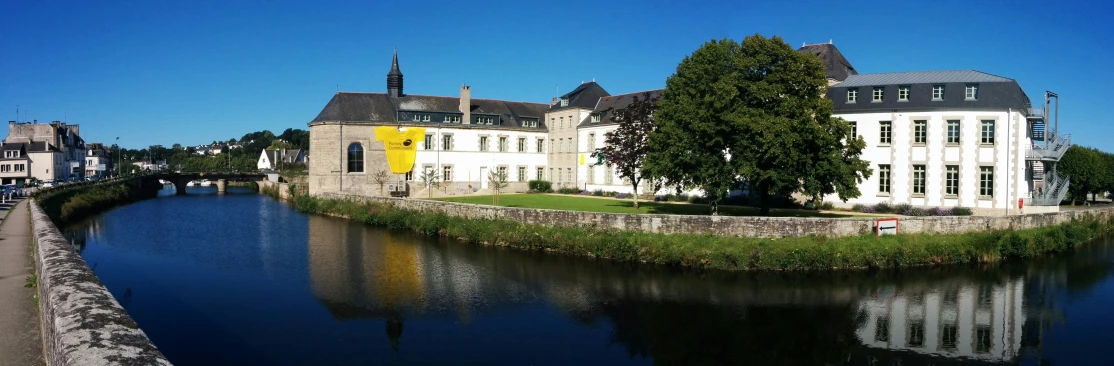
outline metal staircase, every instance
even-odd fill
[[[1057,174],[1056,165],[1071,145],[1071,136],[1067,134],[1060,134],[1058,130],[1058,95],[1047,90],[1045,97],[1045,104],[1038,108],[1030,108],[1026,116],[1029,127],[1029,136],[1032,142],[1025,150],[1025,156],[1030,173],[1031,189],[1026,204],[1046,206],[1059,205],[1067,193],[1071,178]],[[1052,129],[1048,130],[1050,113],[1054,111],[1055,117],[1052,121]],[[1051,98],[1056,98],[1055,111],[1050,110],[1052,106]]]

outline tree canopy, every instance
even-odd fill
[[[832,116],[832,102],[823,97],[827,84],[822,63],[816,56],[796,51],[779,37],[768,38],[756,34],[745,38],[742,43],[727,39],[707,42],[679,64],[676,73],[669,77],[655,116],[657,130],[650,134],[646,168],[674,185],[702,189],[709,200],[715,203],[725,198],[729,191],[745,186],[760,198],[761,213],[768,214],[773,196],[799,192],[816,198],[826,194],[836,194],[843,200],[859,196],[858,185],[872,173],[867,162],[860,158],[866,141],[852,137],[850,123]]]
[[[632,104],[621,110],[616,110],[612,112],[611,120],[618,123],[618,127],[614,130],[605,134],[605,145],[600,151],[606,164],[613,165],[618,176],[629,180],[633,188],[633,208],[638,209],[638,188],[645,175],[643,169],[644,161],[649,150],[647,137],[654,129],[652,116],[657,106],[658,98],[652,96],[648,93],[644,93],[642,97],[634,96]]]
[[[1114,154],[1107,153],[1094,148],[1074,145],[1070,146],[1056,166],[1058,173],[1070,177],[1070,183],[1068,190],[1069,196],[1073,202],[1086,200],[1087,194],[1114,191]]]

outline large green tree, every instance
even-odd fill
[[[1057,170],[1060,174],[1070,177],[1069,194],[1073,203],[1086,200],[1088,194],[1104,191],[1114,185],[1114,179],[1110,169],[1114,167],[1108,164],[1114,163],[1114,159],[1109,154],[1096,149],[1077,145],[1073,145],[1066,151],[1061,159],[1057,164]]]
[[[713,205],[725,198],[729,191],[744,185],[759,197],[761,213],[768,216],[773,197],[799,192],[815,197],[835,193],[842,200],[860,196],[857,186],[872,173],[868,162],[859,158],[866,142],[851,136],[851,127],[846,121],[832,116],[832,102],[823,97],[827,85],[822,62],[813,55],[795,51],[779,37],[767,38],[758,34],[744,38],[742,43],[727,39],[707,42],[679,64],[676,73],[668,78],[655,115],[657,130],[649,135],[650,150],[645,167],[673,184],[689,188],[701,188]]]

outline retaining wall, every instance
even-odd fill
[[[41,323],[45,357],[49,365],[171,365],[169,362],[119,304],[94,274],[83,259],[77,254],[36,202],[31,202],[32,237],[35,244],[36,269]]]
[[[599,213],[590,212],[502,207],[427,200],[320,193],[318,198],[349,199],[392,204],[398,207],[425,212],[436,212],[456,217],[498,219],[548,226],[591,226],[667,234],[688,234],[767,238],[809,236],[842,237],[873,233],[876,218],[802,218],[677,215]],[[899,217],[899,232],[904,233],[949,234],[994,230],[1017,230],[1054,225],[1070,221],[1077,211],[1003,216],[907,217]],[[1104,208],[1086,212],[1108,215],[1114,212],[1114,208]]]

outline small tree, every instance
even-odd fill
[[[376,184],[378,184],[380,188],[380,194],[383,195],[384,186],[388,181],[390,177],[389,173],[385,170],[381,169],[372,174],[372,178]]]
[[[507,175],[505,171],[500,171],[496,170],[489,173],[488,180],[489,186],[493,193],[493,205],[499,206],[499,198],[501,191],[509,185],[507,181]]]
[[[611,121],[619,123],[617,129],[605,134],[605,145],[600,151],[606,163],[615,167],[617,174],[631,183],[633,190],[632,198],[634,208],[638,210],[638,188],[643,178],[643,163],[649,150],[647,139],[648,135],[654,131],[654,125],[652,115],[657,106],[658,99],[647,92],[641,98],[634,96],[631,104],[622,110],[612,110]]]
[[[429,193],[429,198],[432,198],[432,187],[438,183],[440,178],[438,174],[431,169],[429,170],[425,170],[419,178],[426,186]]]

